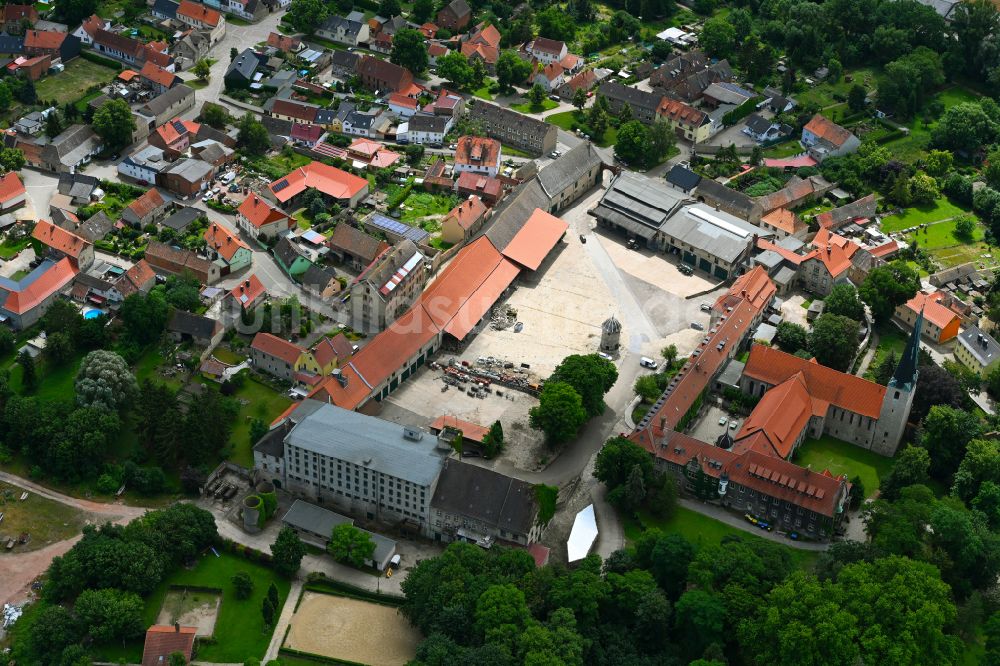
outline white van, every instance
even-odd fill
[[[658,366],[657,362],[654,359],[644,356],[640,358],[640,365],[643,367],[655,370]]]

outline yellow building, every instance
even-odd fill
[[[954,354],[957,360],[981,376],[987,375],[1000,359],[1000,344],[991,336],[975,326],[968,326],[957,337],[957,343],[954,349]]]

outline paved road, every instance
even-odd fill
[[[685,498],[679,498],[679,506],[712,518],[728,525],[751,533],[763,538],[795,549],[819,552],[825,551],[830,547],[829,543],[793,541],[776,533],[751,528],[747,522],[724,508]]]

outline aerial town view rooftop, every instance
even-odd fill
[[[357,0],[45,0],[3,7],[0,63],[0,521],[0,659],[15,666],[139,665],[605,666],[948,665],[1000,663],[1000,0],[570,1]]]

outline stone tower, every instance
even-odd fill
[[[600,345],[600,350],[607,353],[616,352],[620,347],[620,338],[622,330],[622,325],[613,315],[602,323],[602,329]]]
[[[894,455],[902,439],[911,409],[919,373],[918,365],[923,314],[922,309],[915,322],[914,327],[903,354],[887,387],[879,418],[872,441],[871,450],[882,455],[889,457]]]

